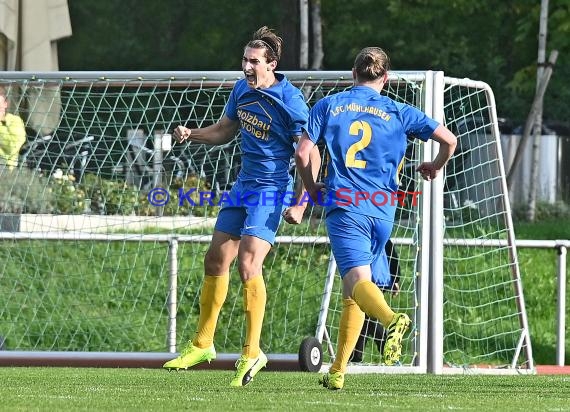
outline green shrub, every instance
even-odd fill
[[[50,187],[48,183],[48,179],[37,172],[24,168],[19,168],[12,170],[3,167],[0,171],[0,213],[12,213],[16,214],[27,213],[51,213],[55,210],[56,195]]]
[[[59,214],[79,214],[84,213],[86,208],[85,199],[85,193],[82,188],[76,185],[74,178],[71,176],[60,174],[54,174],[49,181],[49,191],[54,197],[54,208],[53,212]]]
[[[103,215],[131,215],[154,216],[157,212],[156,207],[151,204],[148,199],[148,192],[142,192],[123,181],[105,179],[95,174],[86,174],[79,185],[71,176],[56,173],[48,178],[28,169],[23,168],[12,171],[4,170],[0,171],[0,188],[2,192],[0,196],[0,213],[41,213],[74,214],[89,213]],[[199,192],[211,190],[206,182],[195,176],[191,176],[186,179],[174,181],[168,189],[171,200],[162,210],[162,216],[180,216],[187,215],[212,217],[217,215],[219,207],[207,205],[200,205]],[[188,204],[178,205],[179,189],[189,190],[197,189],[190,197],[196,203],[196,207]],[[215,197],[212,202],[216,204]]]
[[[139,192],[137,189],[123,181],[119,181],[104,179],[99,176],[91,174],[85,175],[80,187],[89,204],[89,210],[91,213],[105,215],[133,215],[140,206]]]
[[[535,217],[535,221],[543,221],[561,219],[570,219],[570,205],[562,201],[558,201],[554,203],[542,202],[536,202]],[[518,205],[513,208],[513,222],[523,222],[528,221],[527,215],[528,205]]]

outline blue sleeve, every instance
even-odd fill
[[[309,109],[305,101],[303,96],[300,94],[293,97],[288,103],[289,111],[291,118],[290,132],[292,136],[300,136],[302,132],[306,127],[308,119],[309,113]]]
[[[404,129],[407,136],[422,139],[420,140],[427,141],[432,136],[434,131],[439,125],[439,123],[428,116],[423,112],[415,107],[405,104],[397,103]]]
[[[238,84],[236,84],[232,90],[225,108],[225,114],[229,119],[234,120],[238,120],[237,109],[237,105],[238,97],[237,99],[238,92],[236,91]]]
[[[311,141],[316,144],[322,137],[325,127],[327,118],[328,110],[328,106],[327,101],[329,100],[325,98],[320,100],[314,105],[310,111],[309,118],[307,126],[306,131]]]

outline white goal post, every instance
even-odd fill
[[[28,137],[15,170],[1,170],[0,217],[3,268],[0,283],[0,364],[25,364],[27,359],[92,358],[96,362],[152,358],[156,365],[169,358],[195,332],[203,258],[218,206],[214,200],[232,185],[240,165],[239,136],[225,146],[179,145],[171,143],[169,133],[176,125],[205,126],[219,120],[232,87],[242,72],[3,72],[0,82],[9,89],[10,111],[24,117]],[[397,100],[415,105],[453,130],[459,137],[458,151],[446,169],[446,176],[426,185],[416,177],[414,166],[434,153],[433,143],[410,142],[401,182],[403,192],[422,192],[417,198],[407,197],[399,209],[393,236],[401,269],[401,292],[388,300],[395,309],[408,312],[414,320],[412,333],[406,338],[401,366],[382,367],[375,344],[365,346],[361,362],[350,364],[354,371],[433,373],[470,370],[534,372],[534,366],[501,153],[493,91],[483,82],[445,77],[442,72],[421,71],[393,72],[384,93]],[[340,306],[338,275],[328,245],[320,208],[310,208],[302,225],[283,225],[263,270],[269,296],[261,345],[274,361],[288,360],[320,367],[334,358]],[[244,331],[240,278],[233,273],[228,298],[221,314],[215,341],[217,351],[233,359],[240,352]],[[310,106],[320,98],[352,86],[351,72],[308,71],[284,73],[303,91]],[[326,347],[314,365],[305,338],[311,338]],[[166,192],[170,202],[158,203]],[[166,190],[156,198],[156,188]]]

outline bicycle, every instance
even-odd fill
[[[88,164],[95,151],[93,146],[94,136],[86,136],[76,141],[72,141],[62,146],[60,142],[55,139],[53,135],[47,135],[43,136],[39,136],[25,143],[21,151],[19,162],[22,167],[26,167],[47,176],[60,175],[58,174],[73,176],[76,182],[80,182],[83,178],[86,172]]]
[[[49,145],[53,137],[52,135],[46,135],[44,136],[39,136],[34,139],[26,141],[26,142],[22,147],[20,151],[19,161],[19,165],[41,173],[50,168],[46,161],[49,151]]]
[[[122,165],[126,176],[126,181],[140,190],[146,191],[154,187],[164,185],[168,186],[176,180],[180,180],[184,181],[188,176],[195,175],[200,175],[197,168],[190,157],[182,155],[178,156],[171,151],[166,157],[162,158],[162,151],[158,152],[134,141],[130,141],[124,154],[126,162]]]
[[[85,175],[89,161],[95,152],[92,142],[94,141],[94,136],[89,135],[76,141],[66,144],[63,149],[63,163],[66,167],[66,174],[74,176],[76,182],[80,183]]]

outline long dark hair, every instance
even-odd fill
[[[279,62],[282,50],[282,38],[275,34],[271,28],[270,30],[267,26],[263,26],[254,33],[251,40],[247,44],[245,47],[261,49],[261,48],[265,49],[265,57],[268,62],[276,61]]]

